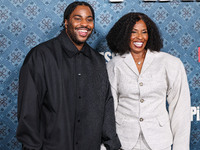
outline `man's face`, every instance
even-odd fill
[[[94,27],[94,22],[92,13],[89,7],[88,6],[80,5],[78,6],[77,6],[71,14],[69,20],[65,20],[65,24],[66,32],[71,39],[75,46],[83,46],[83,45],[87,39],[88,39],[92,32]]]

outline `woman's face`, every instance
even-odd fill
[[[132,30],[131,36],[130,38],[130,42],[129,46],[131,51],[135,53],[139,53],[145,50],[145,46],[146,46],[148,39],[148,34],[147,27],[143,20],[139,20],[134,26]]]

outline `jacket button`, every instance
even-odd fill
[[[144,119],[142,118],[141,118],[139,119],[141,123]]]
[[[138,84],[141,86],[143,86],[143,83],[141,82]]]
[[[143,103],[144,101],[144,99],[141,99],[140,102]]]

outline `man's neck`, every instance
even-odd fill
[[[73,43],[79,51],[82,49],[84,44],[78,45],[73,42]]]
[[[67,35],[71,41],[79,51],[82,49],[85,43],[79,44],[74,43],[73,41],[67,32],[66,31]]]

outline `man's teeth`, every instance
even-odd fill
[[[135,45],[139,47],[140,47],[144,44],[141,42],[134,42],[134,46]]]
[[[79,32],[85,32],[86,34],[87,30],[79,30]]]

